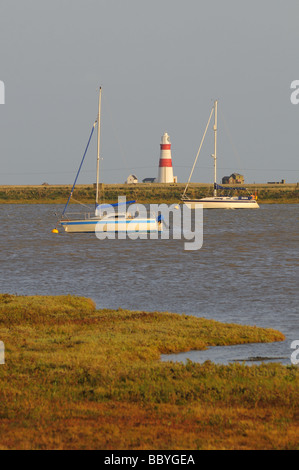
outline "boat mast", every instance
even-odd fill
[[[215,114],[214,133],[214,153],[212,156],[214,159],[214,197],[217,197],[217,191],[216,187],[217,183],[217,115],[218,101],[216,100],[214,104]]]
[[[101,100],[102,88],[100,87],[99,91],[99,95],[98,114],[97,122],[98,124],[98,131],[97,150],[97,170],[96,175],[97,173],[96,186],[96,204],[99,204],[99,181],[100,161],[100,139],[101,121],[100,123],[101,115]]]

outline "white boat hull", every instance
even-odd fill
[[[71,221],[65,220],[61,221],[60,223],[64,230],[69,233],[101,233],[99,232],[108,233],[154,233],[161,230],[160,225],[155,219],[127,219],[121,220],[115,219],[109,219],[109,220],[93,218],[94,219],[70,220]]]
[[[235,189],[242,190],[246,190],[246,188],[241,188],[240,186],[232,188],[223,187],[217,184],[217,151],[218,107],[218,100],[216,100],[212,109],[204,134],[195,160],[189,179],[182,197],[184,204],[190,209],[258,209],[259,206],[256,200],[255,196],[251,195],[247,197],[243,196],[217,196],[217,189],[226,190],[231,190]],[[199,199],[191,199],[186,196],[188,187],[203,143],[210,123],[213,112],[215,117],[214,128],[214,152],[212,156],[214,160],[214,195],[212,196]]]
[[[196,200],[184,200],[184,204],[190,209],[197,209],[201,208],[206,209],[258,209],[259,205],[255,199],[242,198],[234,197],[213,197],[209,198],[204,198]]]

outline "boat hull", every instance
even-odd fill
[[[145,219],[137,220],[139,219],[113,220],[109,220],[91,219],[87,220],[81,219],[83,220],[64,220],[60,222],[61,225],[66,232],[71,233],[137,233],[154,233],[160,231],[160,224],[154,219]]]
[[[259,205],[255,199],[242,198],[220,197],[213,198],[204,198],[196,200],[197,199],[191,200],[184,200],[184,204],[190,209],[201,209],[199,208],[208,209],[258,209]]]

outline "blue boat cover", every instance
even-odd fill
[[[247,190],[247,188],[241,187],[225,187],[221,186],[216,183],[214,183],[214,189],[232,190]]]

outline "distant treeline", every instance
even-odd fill
[[[101,184],[101,201],[108,203],[117,201],[118,196],[126,196],[127,200],[135,200],[140,203],[164,203],[171,204],[180,202],[185,186],[184,184],[175,184],[171,185],[161,184],[149,184],[123,185],[109,184],[105,185]],[[42,186],[0,186],[0,203],[17,203],[21,204],[32,203],[62,204],[67,201],[72,186],[64,185],[44,185]],[[299,203],[299,185],[248,185],[249,193],[256,194],[260,203]],[[78,185],[73,194],[72,202],[79,202],[87,204],[92,204],[95,200],[95,189],[94,185]],[[194,198],[204,197],[212,194],[213,189],[213,185],[196,184],[194,183],[190,185],[187,193],[189,197]],[[234,191],[235,194],[244,194],[244,191],[240,192]]]

